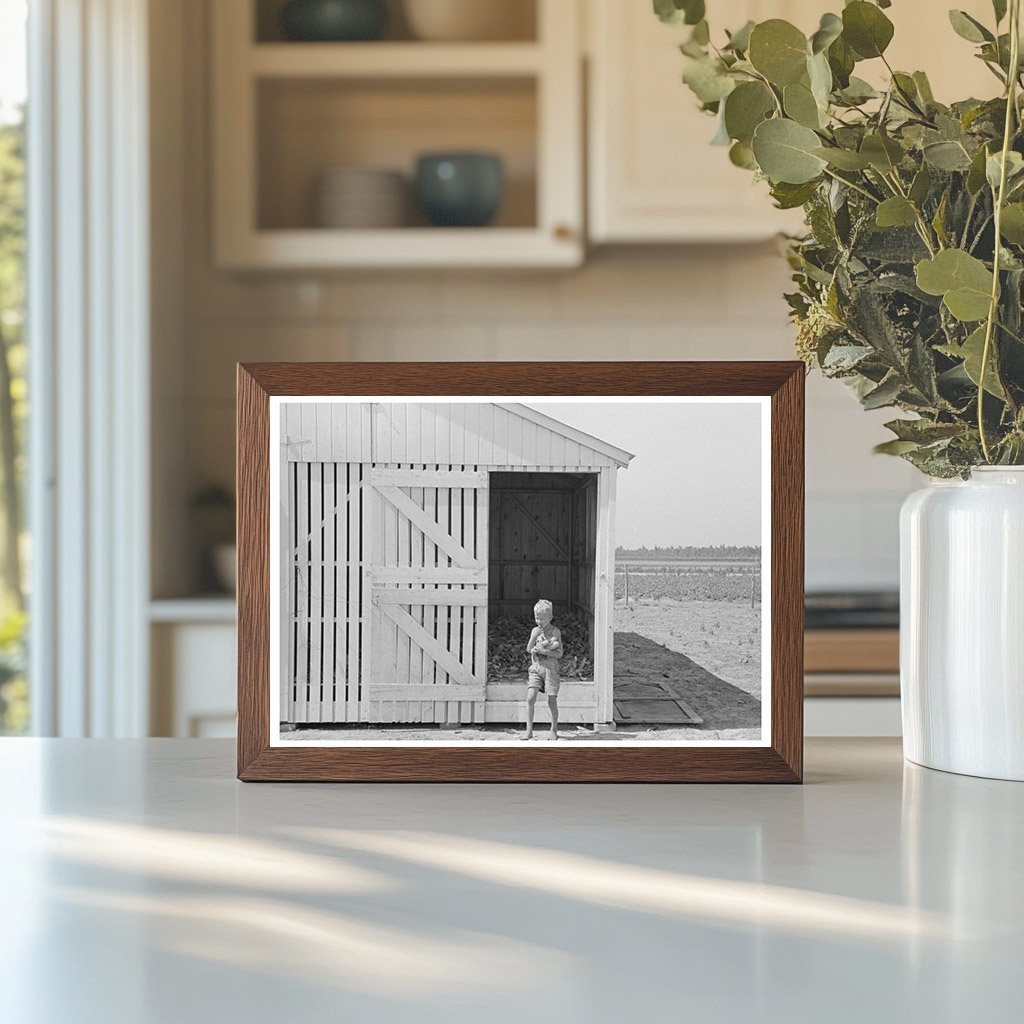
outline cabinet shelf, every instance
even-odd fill
[[[544,62],[544,51],[535,43],[496,43],[440,44],[405,41],[374,43],[265,43],[250,46],[242,61],[254,78],[284,77],[300,79],[321,78],[368,78],[525,76],[541,74]]]
[[[214,107],[212,120],[214,253],[218,266],[234,270],[451,267],[569,267],[581,264],[584,255],[582,127],[582,77],[578,4],[559,0],[536,0],[537,32],[525,41],[439,43],[405,40],[352,43],[287,43],[257,33],[255,0],[220,0],[212,6]],[[401,173],[410,186],[419,155],[454,150],[497,153],[505,169],[505,196],[491,227],[468,229],[426,227],[424,212],[408,200],[399,227],[359,230],[324,228],[316,199],[326,174],[338,168],[364,168]]]
[[[441,266],[457,268],[496,267],[524,268],[537,267],[570,267],[578,264],[580,239],[565,231],[546,238],[533,228],[412,228],[365,230],[300,229],[253,231],[237,249],[222,248],[221,263],[227,268],[271,267],[285,269],[313,269],[326,266],[341,268],[413,268],[427,266]]]

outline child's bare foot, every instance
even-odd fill
[[[521,735],[520,738],[525,741],[532,739],[533,735],[532,730]]]
[[[550,733],[550,740],[555,741],[559,739],[559,733],[553,728]]]

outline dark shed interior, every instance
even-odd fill
[[[553,602],[555,623],[568,614],[580,616],[586,626],[592,664],[593,647],[597,529],[597,474],[552,472],[492,472],[490,476],[489,545],[489,589],[488,612],[492,621],[498,618],[532,619],[534,604],[543,597]]]

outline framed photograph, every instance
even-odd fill
[[[802,777],[803,519],[803,365],[797,362],[525,363],[283,363],[238,365],[238,773],[240,780],[800,782]]]

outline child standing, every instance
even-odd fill
[[[546,692],[551,716],[551,740],[557,740],[558,710],[557,699],[560,683],[558,663],[563,654],[563,649],[560,630],[552,624],[553,607],[550,601],[542,599],[534,607],[536,627],[532,630],[527,646],[531,659],[527,684],[527,724],[523,740],[532,739],[535,707],[538,692]]]

